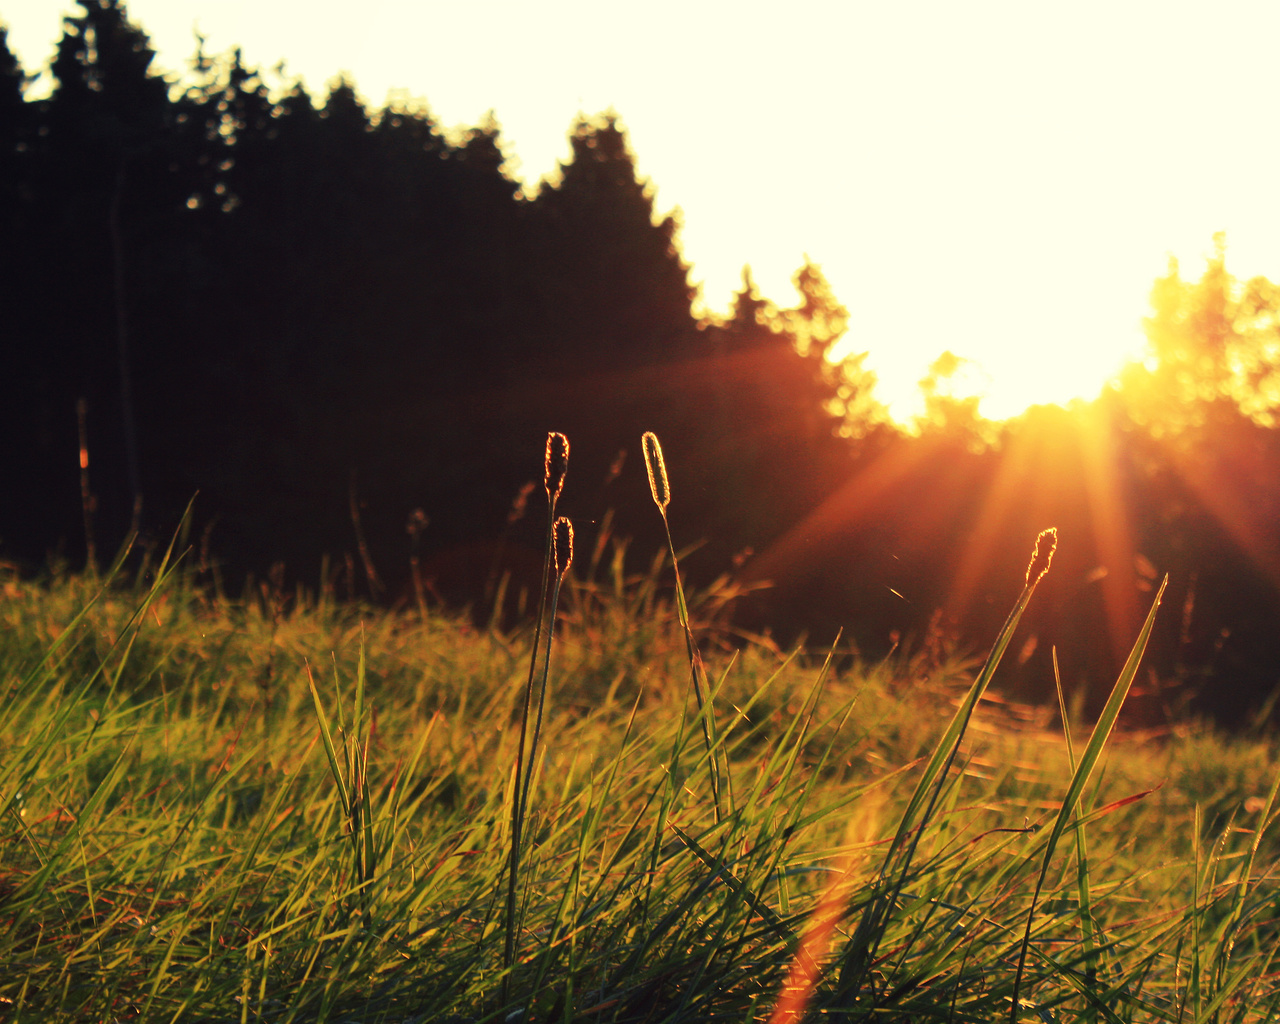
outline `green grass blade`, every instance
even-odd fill
[[[1098,971],[1098,949],[1091,895],[1091,888],[1087,840],[1087,825],[1084,812],[1078,809],[1074,813],[1077,826],[1074,830],[1077,854],[1077,895],[1082,936],[1082,943],[1086,964],[1086,981],[1091,986],[1096,982]],[[1052,658],[1055,686],[1067,752],[1069,769],[1074,775],[1077,765],[1069,713],[1061,680],[1056,647],[1052,651]]]
[[[339,765],[337,753],[328,720],[315,684],[309,663],[306,667],[307,677],[322,741],[333,778],[337,787],[344,817],[349,817],[351,810],[351,802],[343,772]]]
[[[988,687],[1039,581],[1048,569],[1057,541],[1056,530],[1046,530],[1038,537],[1024,587],[1006,619],[986,660],[934,750],[900,820],[880,873],[881,891],[865,911],[843,956],[835,996],[839,1000],[861,987],[892,907],[907,878],[916,846],[927,825],[975,708]],[[1047,552],[1041,553],[1042,540],[1048,543]]]
[[[1111,735],[1131,686],[1150,637],[1162,597],[1168,582],[1167,574],[1156,595],[1140,632],[1076,767],[1046,844],[1042,865],[1033,895],[1015,976],[1010,1021],[1017,1024],[1019,1009],[1019,996],[1036,905],[1058,842],[1074,815],[1078,802]]]

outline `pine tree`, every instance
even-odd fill
[[[25,194],[29,191],[28,168],[34,123],[31,109],[25,101],[25,91],[29,80],[16,57],[8,46],[8,30],[0,25],[0,229],[15,230],[19,204],[26,202]]]
[[[544,185],[535,203],[545,319],[552,334],[567,341],[570,357],[580,365],[634,366],[689,356],[693,327],[691,307],[695,293],[677,247],[678,221],[675,213],[655,217],[651,185],[637,177],[635,162],[617,115],[611,112],[594,118],[580,118],[570,134],[571,160],[561,166],[558,179]]]
[[[50,413],[57,422],[70,422],[76,398],[88,400],[100,454],[106,457],[104,480],[123,485],[106,505],[107,515],[124,507],[135,520],[143,489],[136,367],[146,361],[139,351],[138,311],[162,302],[167,290],[151,271],[170,262],[159,250],[176,211],[184,208],[187,189],[170,148],[173,113],[165,80],[150,70],[154,57],[147,35],[130,21],[120,0],[78,0],[84,14],[64,19],[64,32],[51,67],[57,86],[43,109],[37,199],[42,228],[37,262],[44,270],[31,305],[47,311],[43,327],[59,382]]]

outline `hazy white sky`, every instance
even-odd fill
[[[1139,350],[1149,287],[1175,254],[1188,277],[1199,277],[1215,231],[1227,231],[1229,270],[1280,278],[1280,146],[1275,127],[1280,104],[1280,2],[953,2],[653,0],[646,5],[577,0],[461,2],[446,0],[131,0],[129,13],[150,35],[165,71],[180,72],[193,52],[197,25],[214,53],[241,44],[248,62],[270,67],[282,60],[316,92],[343,70],[376,107],[395,89],[425,99],[444,125],[473,124],[494,109],[520,177],[536,182],[568,154],[565,134],[577,113],[616,108],[628,129],[641,171],[654,181],[659,211],[681,208],[683,249],[709,308],[724,310],[747,262],[765,294],[784,305],[795,300],[788,280],[807,253],[820,263],[852,314],[851,345],[869,354],[898,415],[907,414],[914,383],[944,348],[978,361],[989,379],[988,415],[1003,416],[1033,402],[1091,396],[1126,355]],[[0,20],[29,72],[45,66],[73,4],[54,0],[0,0]]]

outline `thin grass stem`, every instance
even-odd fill
[[[1168,579],[1166,575],[1154,599],[1143,626],[1078,763],[1046,844],[1043,860],[1028,913],[1015,976],[1010,1017],[1011,1024],[1017,1024],[1020,1007],[1019,997],[1036,906],[1058,841],[1074,816],[1079,800],[1115,726],[1148,642]]]
[[[509,1003],[511,971],[515,961],[518,936],[517,893],[523,828],[527,812],[526,804],[528,781],[534,770],[536,738],[526,753],[529,722],[548,597],[548,586],[555,558],[556,507],[567,475],[570,447],[568,439],[563,433],[548,432],[544,451],[544,484],[548,505],[543,566],[527,682],[524,688],[514,781],[512,786],[509,861],[501,999],[504,1006]],[[545,662],[542,689],[545,693]]]
[[[721,775],[719,757],[716,751],[714,707],[709,693],[704,697],[704,670],[700,653],[693,635],[688,608],[679,570],[678,559],[670,528],[667,509],[672,497],[661,442],[651,430],[641,437],[651,495],[662,517],[672,563],[678,619],[684,633],[693,689],[706,751],[716,822],[720,822],[724,816],[721,793]]]

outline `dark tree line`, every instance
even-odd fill
[[[637,442],[654,429],[667,449],[678,542],[707,541],[688,563],[696,583],[726,572],[776,585],[735,606],[742,625],[827,642],[839,629],[868,656],[950,635],[980,648],[998,628],[1038,529],[1059,525],[1063,546],[1027,620],[1031,638],[1010,661],[1006,681],[1043,696],[1055,644],[1068,686],[1107,687],[1163,572],[1172,580],[1142,699],[1155,717],[1190,695],[1236,719],[1280,683],[1280,451],[1274,411],[1280,404],[1280,294],[1262,279],[1240,286],[1226,274],[1221,253],[1195,285],[1172,272],[1153,291],[1153,361],[1087,407],[1038,409],[998,429],[945,389],[946,357],[924,383],[929,413],[918,437],[888,427],[859,358],[829,361],[849,318],[814,264],[797,271],[798,306],[782,310],[758,293],[748,273],[727,317],[699,322],[673,216],[658,216],[616,115],[583,116],[571,129],[571,159],[530,198],[508,174],[497,122],[446,134],[425,106],[364,107],[351,82],[338,81],[323,100],[233,54],[197,53],[182,84],[158,76],[147,38],[118,0],[78,0],[83,12],[65,21],[48,99],[28,101],[25,75],[0,35],[0,337],[7,397],[0,410],[0,556],[34,570],[52,557],[81,566],[91,534],[102,562],[134,527],[147,539],[167,538],[196,491],[193,543],[207,552],[229,586],[283,563],[285,577],[394,600],[406,594],[411,549],[427,582],[449,601],[484,604],[504,570],[519,584],[537,579],[538,517],[513,517],[511,504],[540,473],[545,432],[565,431],[574,449],[562,506],[589,552],[607,527],[646,554],[661,545]],[[91,516],[84,516],[80,449],[86,450]]]
[[[505,172],[500,129],[491,122],[448,136],[422,106],[365,110],[350,82],[337,82],[322,102],[231,55],[197,54],[183,87],[155,74],[148,39],[117,0],[88,0],[66,26],[52,69],[57,84],[47,101],[23,102],[23,73],[1,41],[5,331],[20,392],[5,410],[6,489],[0,523],[5,550],[35,564],[57,549],[74,563],[85,557],[77,471],[77,403],[83,401],[99,549],[110,551],[135,524],[156,532],[171,527],[197,490],[197,512],[230,574],[284,561],[294,573],[314,579],[322,554],[354,549],[353,494],[375,563],[391,578],[406,564],[405,516],[420,507],[432,522],[421,542],[443,566],[491,543],[522,483],[536,476],[545,430],[566,430],[574,440],[581,517],[598,521],[644,481],[635,460],[605,491],[611,465],[647,428],[659,431],[691,480],[679,497],[691,522],[714,533],[719,556],[756,543],[815,480],[852,457],[824,403],[866,380],[838,381],[820,362],[824,343],[798,355],[797,330],[816,310],[778,312],[746,283],[737,314],[724,324],[699,324],[673,216],[659,217],[615,115],[584,117],[571,130],[572,158],[530,199]],[[805,267],[809,299],[837,306],[815,267]],[[784,460],[805,485],[775,486],[774,470]],[[638,510],[627,532],[651,530]],[[758,500],[777,491],[777,510]]]

